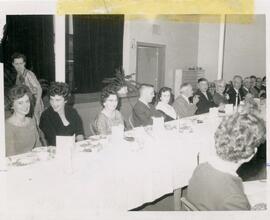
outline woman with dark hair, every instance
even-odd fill
[[[38,80],[33,72],[25,68],[26,63],[26,59],[25,55],[18,53],[14,53],[11,58],[13,67],[14,67],[17,73],[16,80],[16,85],[24,85],[28,86],[31,92],[34,96],[34,100],[32,104],[34,109],[30,109],[30,114],[34,116],[36,120],[37,124],[39,124],[40,117],[42,112],[44,109],[42,98],[42,89]]]
[[[174,97],[172,93],[172,89],[167,87],[164,87],[160,89],[158,94],[157,101],[156,110],[160,112],[163,115],[165,123],[167,121],[175,120],[177,116],[175,111],[173,107],[172,106],[173,100],[174,102]]]
[[[56,136],[71,136],[75,134],[76,141],[80,141],[84,139],[83,132],[82,122],[80,117],[75,109],[68,105],[67,104],[68,99],[70,96],[70,90],[68,84],[61,82],[53,82],[50,86],[49,91],[50,103],[50,107],[48,108],[42,113],[40,121],[40,128],[43,132],[45,136],[48,145],[55,146],[56,144]]]
[[[39,141],[39,136],[35,120],[27,116],[30,110],[30,103],[32,98],[32,94],[27,86],[23,85],[15,86],[9,90],[8,96],[10,103],[10,109],[12,113],[11,117],[8,118],[5,123],[6,147],[6,156],[11,156],[13,155],[25,153],[32,150],[35,147],[41,146],[40,139]]]
[[[116,91],[112,88],[108,87],[105,87],[102,92],[101,95],[101,104],[103,108],[101,111],[98,115],[96,121],[96,129],[99,134],[101,134],[106,135],[111,133],[112,126],[124,125],[124,123],[123,118],[121,114],[117,109],[118,104],[119,102],[119,98]]]
[[[265,141],[266,130],[264,121],[260,118],[253,114],[243,114],[237,113],[235,114],[223,119],[223,120],[215,132],[215,145],[216,155],[207,162],[199,165],[195,170],[189,182],[187,195],[187,199],[192,203],[200,210],[248,210],[251,208],[248,200],[244,192],[242,180],[236,173],[237,169],[244,163],[248,161],[253,157],[261,143]]]

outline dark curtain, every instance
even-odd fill
[[[54,81],[55,77],[55,67],[54,44],[54,38],[53,15],[8,15],[6,18],[5,35],[2,42],[3,53],[2,57],[6,71],[12,71],[11,59],[11,55],[15,52],[23,53],[27,58],[27,62],[26,67],[34,72],[38,79],[42,78],[50,81]]]
[[[102,90],[102,80],[106,77],[111,77],[115,75],[115,69],[122,66],[123,33],[124,25],[124,15],[79,15],[73,17],[73,28],[74,40],[73,44],[74,58],[74,70],[75,92],[78,93],[83,93],[96,92]]]

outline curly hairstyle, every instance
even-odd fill
[[[118,109],[119,103],[119,97],[117,93],[116,88],[115,88],[112,86],[108,86],[104,88],[103,89],[101,93],[100,101],[102,106],[104,107],[104,104],[109,96],[112,95],[116,95],[118,103],[117,109]]]
[[[68,84],[63,82],[53,82],[50,84],[49,91],[49,96],[54,96],[56,95],[61,96],[66,100],[68,100],[70,96],[70,89]]]
[[[217,155],[222,159],[226,161],[237,162],[243,159],[247,159],[255,152],[255,148],[257,148],[265,139],[266,130],[264,121],[255,115],[253,114],[242,114],[236,113],[228,117],[223,119],[223,120],[217,129],[215,133],[215,146]]]
[[[26,56],[23,54],[16,52],[11,56],[11,60],[13,63],[15,58],[16,59],[22,58],[25,63],[26,61]]]
[[[159,91],[157,95],[157,102],[161,101],[162,92],[163,93],[169,91],[170,95],[170,99],[168,104],[169,104],[171,105],[174,101],[174,96],[172,92],[172,89],[168,87],[162,87]]]
[[[260,109],[257,103],[255,102],[253,97],[250,98],[246,97],[243,107],[243,111],[246,113],[252,114],[256,114],[255,115],[260,113]]]
[[[13,113],[13,107],[14,101],[15,101],[21,98],[25,95],[27,95],[32,106],[34,101],[33,95],[30,90],[26,85],[16,85],[9,90],[8,95],[8,106],[9,110]]]

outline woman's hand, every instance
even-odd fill
[[[81,135],[78,135],[76,136],[76,140],[77,142],[82,141],[84,140],[84,136],[80,134]]]
[[[199,95],[195,95],[193,98],[193,104],[197,104],[199,102],[199,98],[200,96]]]

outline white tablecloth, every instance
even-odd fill
[[[8,211],[12,213],[15,209],[17,213],[47,214],[45,213],[73,213],[102,212],[105,210],[119,210],[126,211],[137,207],[145,203],[153,201],[165,194],[173,192],[173,190],[187,185],[190,178],[197,163],[197,155],[199,151],[201,160],[206,160],[214,151],[214,140],[213,135],[215,130],[221,119],[217,117],[212,118],[207,115],[203,115],[181,120],[180,127],[186,124],[191,126],[192,132],[184,131],[182,134],[175,130],[165,130],[155,136],[151,131],[149,136],[145,134],[143,147],[136,151],[136,142],[129,142],[125,141],[115,144],[110,143],[106,144],[100,152],[76,152],[73,161],[73,174],[66,174],[58,165],[55,160],[40,162],[27,166],[10,168],[7,174],[7,183]],[[204,123],[198,123],[197,119],[201,119]],[[172,126],[177,121],[169,122]]]
[[[255,181],[251,181],[243,182],[245,194],[246,194],[249,201],[252,207],[256,205],[257,204],[263,203],[267,204],[267,196],[268,192],[267,181],[265,180],[257,180]]]

